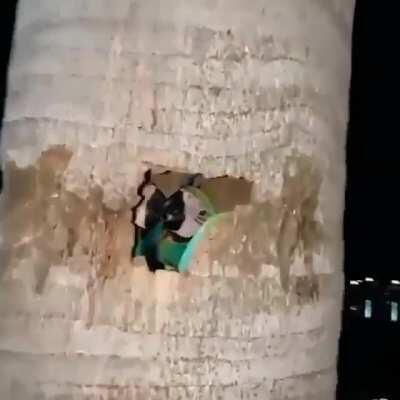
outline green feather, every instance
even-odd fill
[[[175,242],[172,238],[166,237],[160,243],[160,261],[167,265],[172,266],[177,269],[181,258],[187,247],[188,243]]]
[[[205,234],[211,227],[219,222],[223,218],[227,216],[227,214],[215,214],[206,221],[189,242],[186,249],[182,255],[179,263],[178,268],[179,272],[186,272],[191,267],[193,258],[196,253],[198,249],[199,243],[205,238]]]
[[[138,239],[138,242],[135,253],[135,256],[144,256],[153,243],[159,243],[164,235],[164,231],[163,224],[164,223],[160,222],[151,230],[144,236],[140,235]]]

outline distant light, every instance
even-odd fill
[[[365,301],[364,317],[368,319],[371,318],[372,314],[372,301],[368,299],[366,300]]]
[[[350,280],[350,285],[358,285],[361,283],[359,281],[355,280]]]
[[[374,279],[370,277],[366,277],[365,280],[367,282],[374,282]]]
[[[350,306],[350,310],[355,311],[359,310],[358,309],[358,307],[356,306]]]
[[[395,285],[400,285],[400,280],[391,280],[391,283]]]
[[[398,321],[398,303],[396,302],[391,302],[391,321],[395,322]]]

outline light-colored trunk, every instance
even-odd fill
[[[1,199],[0,339],[0,398],[14,400],[55,399],[263,399],[330,400],[334,398],[343,283],[342,264],[342,221],[345,168],[344,155],[350,69],[350,49],[354,0],[196,0],[73,0],[20,0],[3,132],[2,161],[5,172],[5,187]],[[204,240],[188,275],[162,271],[152,276],[143,265],[131,265],[130,252],[132,237],[129,207],[134,203],[140,178],[148,166],[203,173],[210,177],[225,175],[244,177],[254,183],[251,205],[238,207]]]

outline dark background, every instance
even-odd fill
[[[400,277],[399,261],[395,262],[394,256],[398,250],[400,232],[395,232],[399,226],[399,217],[400,195],[396,187],[399,182],[399,138],[399,128],[396,119],[399,114],[398,86],[400,73],[397,53],[399,34],[399,24],[396,7],[388,2],[378,2],[370,0],[357,0],[353,33],[353,55],[350,103],[350,119],[348,133],[347,156],[347,170],[348,174],[345,223],[346,257],[346,272],[354,278],[368,274],[383,279]]]
[[[347,159],[347,183],[344,231],[345,241],[345,271],[347,280],[371,276],[383,282],[400,278],[398,254],[400,247],[400,220],[399,216],[400,196],[396,186],[399,182],[398,140],[399,131],[397,118],[399,114],[398,88],[400,70],[397,59],[399,22],[394,1],[357,0],[353,36],[353,62],[350,101],[350,118],[348,130]],[[400,393],[396,380],[400,377],[400,369],[397,364],[400,354],[400,329],[393,323],[352,320],[344,310],[342,336],[340,341],[338,400],[370,400],[384,396],[391,400],[400,400]],[[6,87],[6,74],[10,51],[15,12],[15,2],[6,0],[2,5],[0,16],[1,41],[0,58],[0,121],[2,120]],[[346,289],[345,306],[348,299],[349,285]]]
[[[395,2],[366,0],[357,0],[355,13],[353,34],[352,73],[350,97],[350,119],[348,129],[347,156],[347,183],[344,227],[345,247],[345,272],[347,281],[345,293],[342,330],[338,368],[339,381],[338,390],[338,400],[369,400],[382,398],[400,400],[400,370],[398,362],[400,358],[400,329],[397,323],[349,318],[348,306],[351,290],[349,279],[361,279],[368,275],[384,285],[392,279],[400,279],[400,263],[398,255],[400,248],[400,220],[399,216],[400,198],[398,187],[400,181],[399,154],[399,128],[396,120],[399,115],[399,64],[397,55],[399,32],[399,23]]]

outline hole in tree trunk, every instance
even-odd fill
[[[205,228],[216,222],[220,214],[233,211],[236,206],[250,203],[252,183],[242,178],[235,178],[227,176],[212,178],[206,178],[199,174],[190,174],[168,171],[153,175],[149,169],[144,175],[144,179],[138,189],[139,200],[132,210],[132,220],[135,230],[135,242],[132,248],[132,257],[143,256],[151,272],[160,269],[179,271],[186,270],[198,244],[204,237]]]

